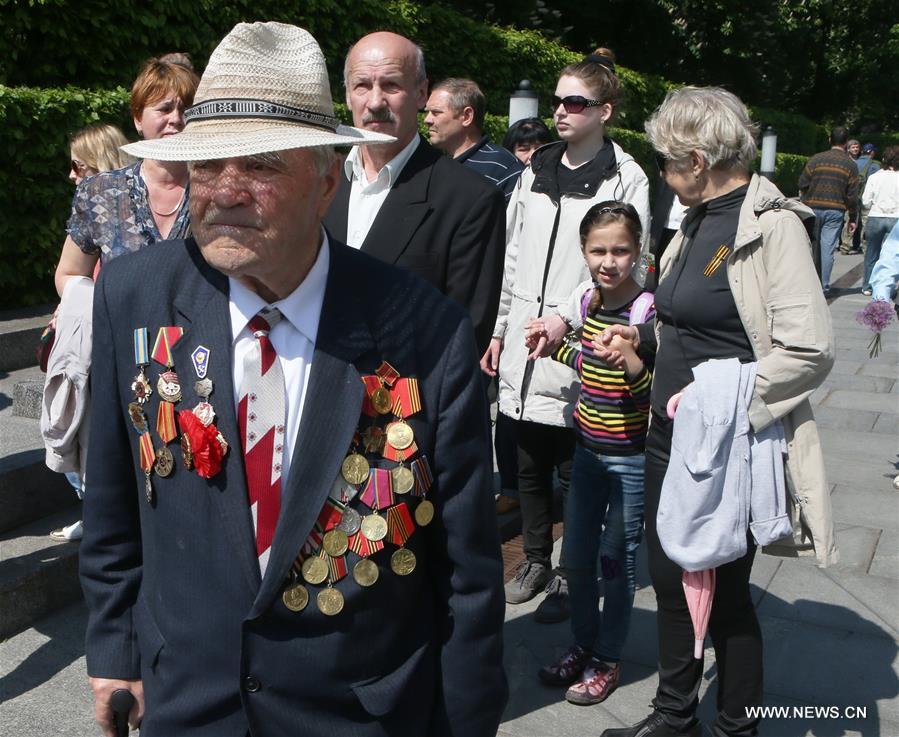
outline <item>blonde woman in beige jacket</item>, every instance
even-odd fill
[[[731,358],[757,363],[755,387],[749,406],[750,429],[757,432],[780,419],[788,445],[786,467],[794,535],[776,546],[784,555],[815,554],[821,566],[837,562],[831,511],[817,431],[808,398],[828,375],[835,355],[830,317],[814,268],[808,236],[802,220],[813,216],[807,207],[785,198],[771,182],[748,172],[756,155],[755,128],[742,101],[723,89],[687,87],[670,93],[645,125],[666,182],[689,208],[683,224],[662,258],[656,300],[657,322],[644,331],[618,325],[602,336],[609,362],[616,360],[613,332],[634,341],[642,352],[657,346],[646,457],[645,514],[650,573],[658,602],[659,684],[651,715],[633,727],[606,730],[601,737],[699,737],[702,728],[695,716],[703,663],[692,656],[693,629],[681,581],[682,570],[663,553],[656,527],[656,511],[671,447],[672,422],[666,414],[667,402],[692,380],[692,368],[708,359]],[[709,626],[718,664],[718,715],[712,731],[717,737],[739,737],[756,734],[759,719],[750,717],[746,708],[762,704],[762,639],[748,585],[756,546],[749,535],[746,556],[716,569],[716,587]]]

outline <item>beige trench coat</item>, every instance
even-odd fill
[[[800,218],[814,217],[810,208],[787,198],[768,180],[753,175],[740,213],[734,249],[726,263],[728,279],[743,326],[751,342],[758,363],[756,385],[749,413],[753,429],[758,431],[778,419],[782,421],[788,445],[786,465],[793,536],[766,547],[765,552],[784,556],[815,555],[820,566],[834,565],[839,558],[834,539],[831,501],[824,468],[822,451],[809,397],[827,376],[834,362],[834,343],[830,315],[812,260],[809,238]],[[660,259],[660,280],[665,278],[682,252],[683,234],[677,233]]]

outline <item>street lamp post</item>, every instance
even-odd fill
[[[769,125],[765,129],[762,136],[762,149],[761,156],[760,175],[773,180],[775,173],[776,165],[777,136],[773,127]]]
[[[531,89],[531,83],[527,80],[522,80],[519,84],[518,88],[511,94],[509,102],[509,114],[508,125],[511,126],[520,119],[538,117],[538,95]]]

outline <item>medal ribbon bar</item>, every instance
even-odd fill
[[[171,352],[173,348],[183,334],[183,328],[175,326],[169,326],[167,327],[160,327],[153,345],[152,354],[152,358],[161,364],[171,368],[174,364]]]
[[[415,526],[406,503],[401,503],[387,510],[388,540],[396,545],[401,546],[405,543],[414,531]]]
[[[134,347],[135,363],[140,366],[149,364],[148,351],[148,329],[145,327],[134,329]]]
[[[367,538],[359,531],[349,537],[349,548],[358,555],[365,558],[383,549],[384,545],[384,541],[372,541]]]
[[[373,468],[360,498],[365,505],[375,510],[383,509],[391,506],[394,501],[390,471],[387,469]]]

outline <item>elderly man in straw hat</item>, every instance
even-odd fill
[[[507,692],[502,666],[502,568],[489,495],[489,428],[471,323],[459,306],[416,278],[329,239],[319,223],[337,188],[338,166],[331,146],[388,142],[391,137],[339,125],[334,117],[324,60],[316,41],[303,29],[275,23],[238,24],[214,51],[181,134],[127,147],[133,155],[190,162],[193,239],[163,243],[110,265],[98,281],[95,305],[91,482],[81,554],[81,577],[89,610],[87,666],[102,732],[113,736],[111,693],[126,688],[137,698],[129,720],[145,737],[331,735],[495,735]]]

